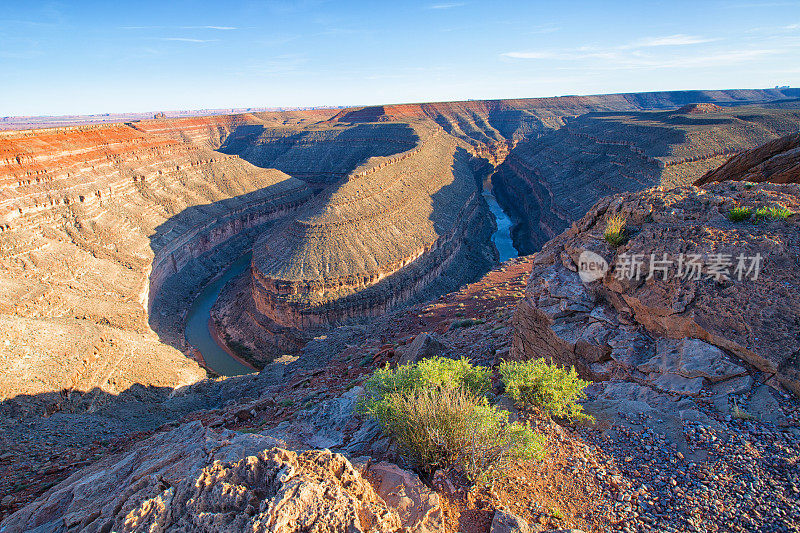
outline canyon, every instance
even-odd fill
[[[339,110],[329,109],[134,121],[126,123],[1,133],[3,291],[0,298],[4,327],[3,397],[95,388],[118,394],[134,384],[174,386],[199,380],[205,372],[193,360],[203,361],[185,337],[186,312],[201,289],[238,257],[253,250],[248,279],[224,291],[213,320],[244,354],[260,353],[256,365],[293,350],[327,327],[380,314],[401,305],[446,293],[486,272],[498,259],[490,239],[495,223],[481,195],[481,183],[490,176],[494,195],[513,222],[514,245],[522,254],[533,252],[606,193],[683,182],[730,155],[798,127],[792,89],[755,91],[704,91],[398,105]],[[697,102],[713,102],[719,107],[702,112],[668,111]],[[77,336],[79,346],[52,340]]]
[[[110,124],[0,132],[0,375],[3,488],[15,487],[15,496],[0,505],[5,530],[141,529],[170,519],[174,527],[197,527],[221,505],[252,527],[260,520],[280,522],[297,502],[279,494],[306,490],[311,513],[332,513],[359,528],[367,517],[387,530],[413,526],[412,514],[438,532],[455,509],[439,501],[450,489],[432,489],[394,464],[400,458],[376,425],[360,420],[353,410],[361,383],[372,369],[419,357],[420,347],[492,367],[501,359],[547,357],[575,367],[594,383],[587,405],[616,432],[629,412],[651,418],[644,440],[660,434],[689,457],[674,428],[691,421],[730,420],[730,403],[743,401],[758,418],[785,429],[797,413],[793,402],[770,391],[798,391],[796,303],[797,218],[738,227],[725,216],[734,206],[800,208],[796,183],[800,90],[772,89],[647,93],[537,99],[429,103],[141,120]],[[682,251],[685,242],[728,254],[737,242],[768,260],[762,281],[744,287],[727,280],[688,287],[679,283],[619,283],[610,274],[595,284],[582,284],[576,271],[581,249],[592,249],[611,264],[621,252]],[[249,478],[265,475],[275,502],[255,515],[238,498],[218,500],[214,483],[232,483],[254,498]],[[568,489],[606,510],[625,508],[625,500],[591,496],[589,489],[621,496],[631,488],[581,470],[581,487]],[[602,239],[602,225],[613,212],[626,215],[631,233],[620,250]],[[403,481],[416,511],[399,513],[380,476]],[[541,428],[568,455],[585,447],[553,422]],[[602,530],[606,511],[593,518],[570,509],[570,521]],[[594,450],[613,455],[604,433]],[[765,318],[762,310],[778,300],[782,307]],[[530,517],[532,511],[511,502],[513,512]],[[575,469],[560,459],[546,468]],[[509,233],[501,248],[498,234],[501,224]],[[791,491],[792,475],[777,478]],[[90,488],[83,479],[103,480]]]

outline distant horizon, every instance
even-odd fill
[[[204,0],[118,2],[33,0],[6,5],[0,18],[0,70],[0,116],[51,116],[138,113],[170,109],[358,107],[383,104],[552,97],[570,94],[584,95],[692,90],[685,87],[749,87],[800,86],[800,0],[677,0],[632,4],[621,1],[566,0],[558,4],[543,1],[411,0],[401,3],[378,3],[359,0],[253,0],[227,5]]]
[[[427,100],[344,105],[328,104],[301,106],[248,106],[238,107],[226,106],[199,108],[169,109],[153,109],[118,111],[109,111],[81,114],[8,115],[0,116],[0,129],[2,129],[2,121],[13,119],[66,118],[71,117],[82,118],[110,116],[108,117],[159,114],[192,114],[196,116],[204,116],[200,113],[206,112],[217,114],[235,114],[247,112],[270,112],[318,110],[329,109],[346,109],[385,106],[394,106],[483,101],[526,100],[560,98],[603,96],[623,94],[665,93],[727,91],[799,90],[800,86],[781,85],[769,87],[736,87],[718,88],[658,90],[652,91],[625,91],[605,93],[583,93],[537,96],[522,96],[503,98],[473,98],[450,100]],[[167,118],[180,118],[180,116],[164,117]],[[714,102],[719,105],[726,102]]]

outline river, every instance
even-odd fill
[[[233,262],[222,274],[205,287],[195,299],[188,312],[185,332],[186,340],[202,354],[206,367],[223,376],[235,376],[254,372],[254,370],[244,365],[232,357],[215,341],[209,330],[210,311],[226,283],[246,270],[249,266],[252,254],[246,253]]]
[[[223,274],[215,279],[203,289],[193,302],[187,316],[185,335],[188,342],[201,353],[207,367],[222,376],[232,376],[253,373],[252,369],[244,365],[229,355],[214,339],[209,330],[210,311],[226,283],[246,270],[250,263],[252,254],[248,253],[241,256],[229,266]],[[513,246],[510,231],[512,222],[499,205],[492,193],[490,178],[487,178],[483,185],[483,195],[496,219],[497,230],[492,236],[492,240],[498,250],[501,263],[519,254]]]
[[[519,255],[512,242],[511,233],[512,222],[500,206],[492,192],[491,177],[484,179],[483,188],[483,196],[496,220],[497,228],[496,232],[492,236],[492,241],[498,250],[500,263]]]

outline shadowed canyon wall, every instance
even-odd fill
[[[795,109],[768,109],[754,106],[716,107],[697,113],[693,107],[682,110],[615,113],[589,113],[567,121],[564,127],[540,137],[519,142],[499,167],[493,178],[498,200],[515,222],[513,232],[514,244],[522,254],[533,253],[583,215],[598,198],[609,194],[639,190],[656,185],[670,187],[691,183],[708,170],[715,168],[738,153],[800,128],[800,113]]]

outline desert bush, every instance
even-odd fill
[[[429,475],[439,469],[457,469],[474,482],[485,481],[504,471],[512,459],[542,459],[545,452],[545,437],[534,432],[527,423],[509,422],[508,412],[499,410],[489,404],[485,397],[478,397],[467,389],[436,386],[423,386],[404,393],[391,393],[386,398],[386,409],[376,411],[376,417],[386,433],[394,438],[404,456],[424,475]]]
[[[740,222],[746,220],[750,218],[752,214],[751,209],[747,207],[742,207],[738,206],[731,209],[728,214],[728,218],[733,222]]]
[[[490,369],[474,366],[465,359],[452,360],[440,357],[432,357],[421,361],[400,366],[395,369],[386,368],[378,370],[364,382],[364,393],[359,400],[357,408],[360,413],[378,421],[386,434],[394,438],[406,459],[422,474],[431,474],[438,469],[457,469],[473,481],[481,481],[501,472],[510,460],[517,458],[536,459],[544,454],[544,436],[535,433],[527,424],[509,422],[508,413],[490,405],[485,396],[490,389]]]
[[[481,319],[465,318],[466,319],[455,320],[451,325],[451,329],[455,329],[465,327],[470,327],[476,325],[483,324],[485,321]]]
[[[608,219],[604,233],[604,237],[607,242],[613,246],[618,246],[624,243],[626,239],[625,231],[627,219],[622,214],[618,214]]]
[[[574,368],[564,369],[548,363],[543,358],[521,362],[502,361],[499,367],[501,378],[505,385],[507,395],[520,407],[528,409],[538,408],[552,416],[568,419],[572,421],[592,421],[592,417],[583,412],[583,408],[577,401],[585,397],[584,389],[590,383],[579,378]]]
[[[755,219],[758,220],[766,219],[779,220],[785,220],[794,213],[788,209],[780,207],[761,207],[755,211]]]
[[[477,396],[486,394],[490,388],[490,369],[472,365],[465,357],[457,360],[440,357],[431,357],[415,363],[409,363],[393,369],[386,367],[375,371],[364,383],[364,394],[359,403],[359,410],[364,414],[377,416],[377,410],[386,409],[386,397],[393,393],[407,394],[420,387],[434,387],[463,388]]]

